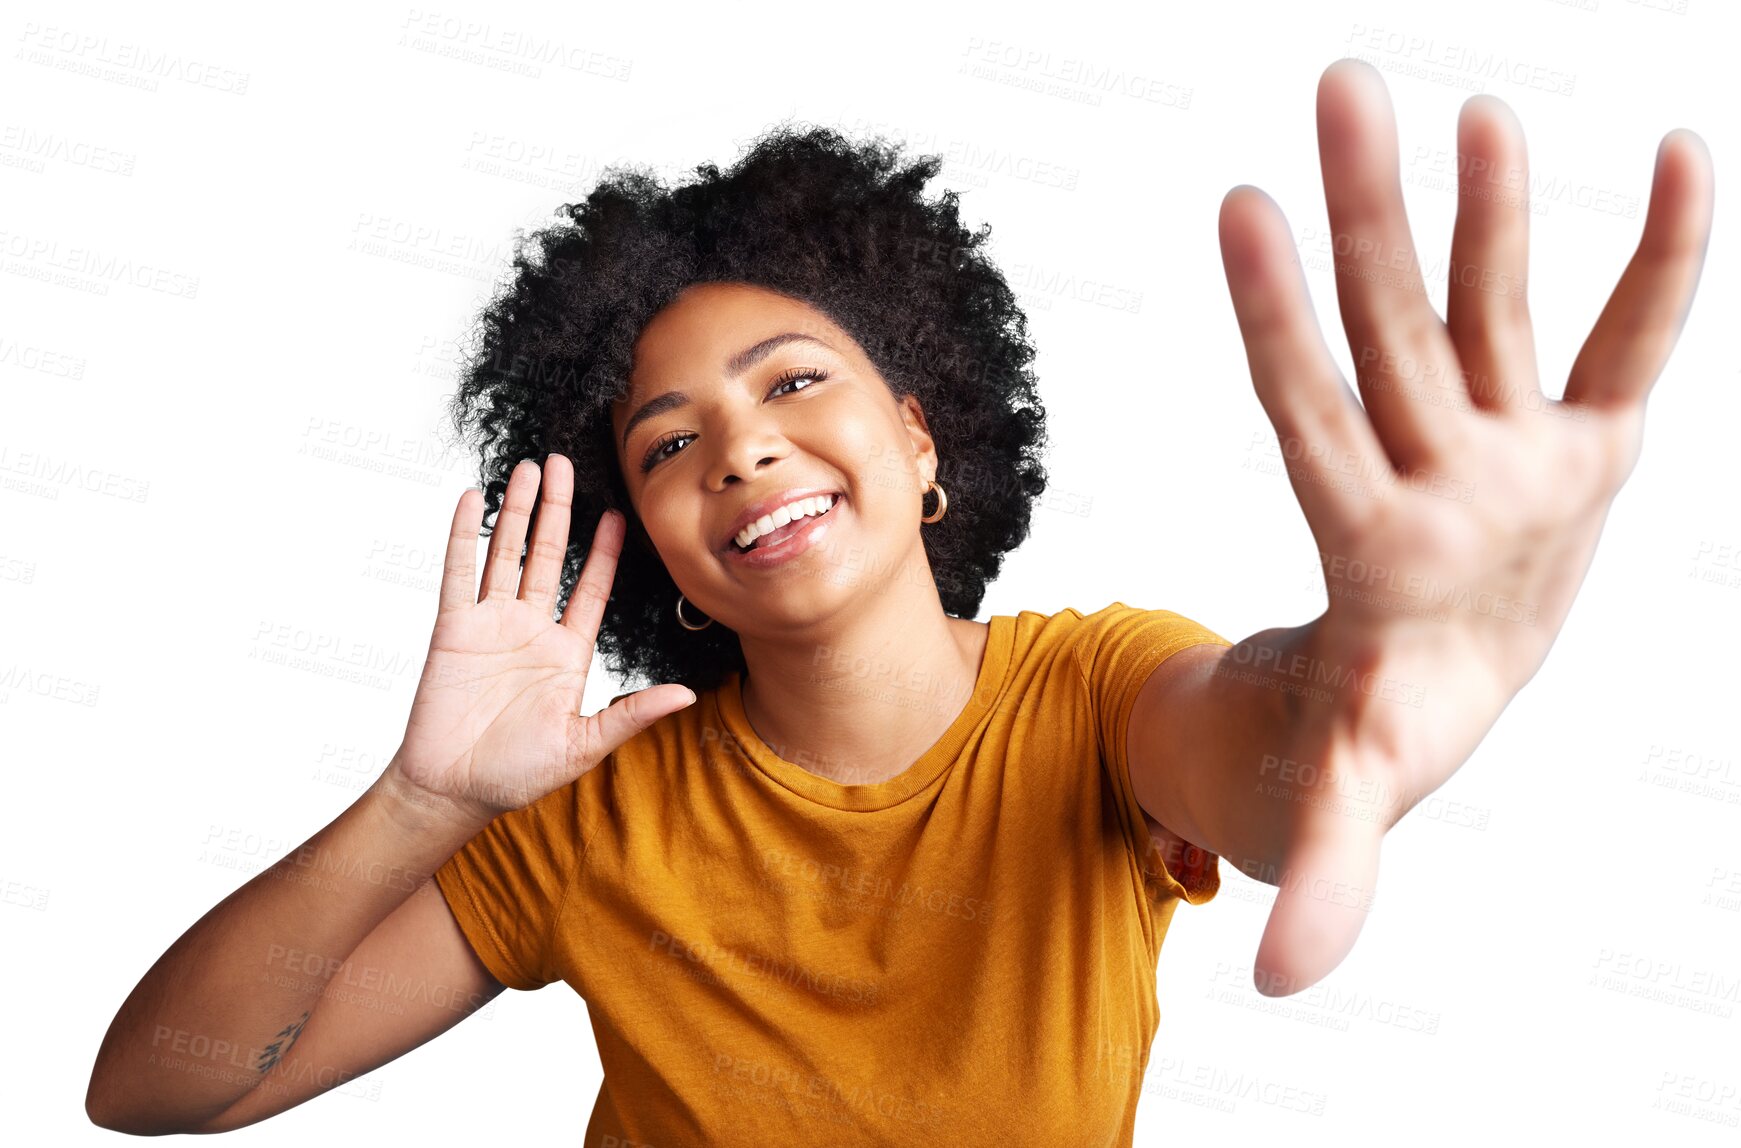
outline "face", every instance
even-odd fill
[[[612,432],[630,499],[665,566],[693,608],[745,635],[825,617],[870,587],[912,575],[926,563],[920,533],[923,491],[936,472],[937,456],[916,398],[895,396],[858,344],[818,310],[770,290],[743,283],[693,284],[651,320],[637,340],[628,395],[614,404]],[[780,526],[772,511],[803,495],[834,495],[827,511]],[[748,514],[769,515],[776,528],[745,554],[733,542]]]

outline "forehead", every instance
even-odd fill
[[[689,286],[650,320],[636,339],[628,391],[615,405],[614,416],[618,421],[627,416],[629,404],[654,385],[678,385],[680,380],[715,374],[730,356],[776,333],[795,332],[811,335],[847,353],[850,340],[821,310],[773,290],[746,283],[707,282]]]

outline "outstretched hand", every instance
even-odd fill
[[[1527,301],[1528,178],[1522,129],[1503,101],[1481,94],[1464,103],[1458,123],[1459,191],[1444,322],[1427,299],[1403,206],[1394,116],[1383,80],[1369,64],[1346,58],[1324,71],[1317,91],[1317,125],[1340,311],[1356,370],[1358,401],[1334,363],[1316,321],[1289,226],[1272,200],[1253,187],[1235,188],[1221,206],[1220,236],[1227,279],[1258,397],[1278,436],[1292,485],[1320,552],[1330,601],[1325,613],[1291,638],[1288,654],[1334,688],[1335,700],[1313,712],[1319,767],[1287,786],[1288,859],[1255,965],[1260,989],[1273,996],[1296,992],[1330,972],[1352,947],[1370,905],[1382,833],[1454,773],[1546,657],[1588,569],[1608,509],[1639,457],[1647,396],[1677,340],[1699,280],[1711,224],[1714,175],[1700,137],[1678,128],[1660,143],[1642,240],[1578,355],[1558,401],[1541,393]],[[1334,887],[1364,892],[1348,898],[1324,895]]]

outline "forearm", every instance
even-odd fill
[[[1356,756],[1390,740],[1390,724],[1405,721],[1417,687],[1385,674],[1373,649],[1324,652],[1313,625],[1263,630],[1230,647],[1220,647],[1181,682],[1168,736],[1176,779],[1172,829],[1182,837],[1219,855],[1251,878],[1272,885],[1281,884],[1283,864],[1305,819],[1299,816],[1307,804],[1360,821],[1382,835],[1415,800],[1350,768]]]
[[[98,1052],[87,1095],[87,1110],[95,1122],[141,1135],[184,1130],[222,1112],[259,1083],[290,1048],[343,960],[442,863],[483,827],[450,808],[416,801],[391,765],[368,791],[322,830],[212,908],[163,953],[122,1004]]]

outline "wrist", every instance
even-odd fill
[[[438,831],[451,834],[464,833],[467,839],[484,828],[496,814],[471,803],[429,790],[406,778],[396,755],[371,788],[383,805],[398,823],[420,831]]]

